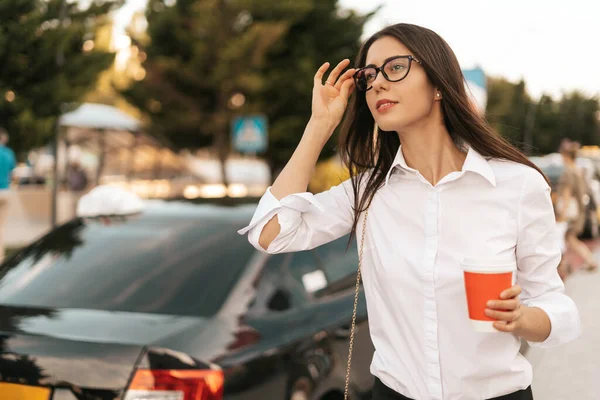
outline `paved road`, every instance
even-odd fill
[[[535,400],[600,400],[600,272],[590,272],[577,270],[565,280],[567,294],[577,303],[582,322],[582,334],[581,338],[571,343],[555,348],[543,350],[532,348],[528,349],[527,357],[532,363],[534,367],[534,377],[533,388]],[[595,249],[595,253],[600,259],[600,240],[589,244]]]

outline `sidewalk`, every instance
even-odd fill
[[[4,243],[7,248],[21,247],[29,243],[38,238],[50,230],[51,220],[51,189],[43,187],[34,187],[30,188],[21,188],[10,191],[10,201],[4,228]],[[58,213],[57,217],[58,223],[62,223],[73,217],[74,207],[72,197],[70,193],[65,191],[60,191],[58,198]]]
[[[536,400],[600,400],[600,272],[592,272],[576,269],[576,271],[565,280],[566,292],[577,304],[580,314],[582,325],[582,336],[574,342],[558,347],[544,350],[536,348],[529,348],[527,356],[534,368],[534,380],[532,386]],[[600,239],[588,244],[600,259]]]

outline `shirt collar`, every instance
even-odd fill
[[[467,152],[466,158],[461,171],[468,171],[476,173],[488,180],[493,186],[496,186],[496,180],[494,172],[487,159],[485,158],[470,146],[465,145]],[[385,185],[387,185],[391,174],[395,167],[399,167],[408,171],[415,172],[417,171],[407,165],[401,149],[401,144],[392,165],[386,174]]]

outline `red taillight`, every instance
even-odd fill
[[[137,370],[124,400],[137,400],[141,399],[148,400],[222,400],[224,379],[223,372],[219,370]]]

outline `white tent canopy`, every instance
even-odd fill
[[[115,107],[103,104],[83,103],[73,111],[63,114],[59,120],[59,124],[63,129],[59,139],[63,155],[65,161],[59,163],[59,169],[64,171],[67,163],[77,160],[91,176],[95,176],[95,184],[101,184],[104,179],[167,179],[188,173],[184,160],[176,153],[164,145],[158,140],[143,132],[143,127],[140,121]]]
[[[128,115],[116,108],[112,106],[102,104],[84,103],[73,111],[62,115],[59,122],[60,125],[66,127],[73,127],[97,129],[104,129],[128,131],[137,131],[141,129],[141,123],[136,119]]]

